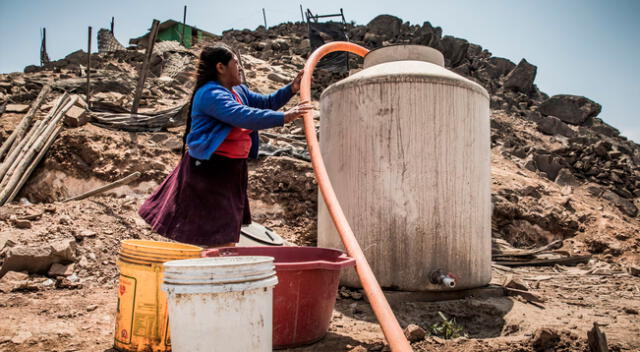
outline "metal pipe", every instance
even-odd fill
[[[432,284],[439,284],[451,289],[456,287],[456,278],[454,274],[450,273],[446,273],[441,269],[437,269],[432,272],[430,276],[431,276],[431,280],[430,280]]]

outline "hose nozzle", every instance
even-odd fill
[[[442,285],[450,289],[455,288],[456,284],[456,276],[451,273],[447,273],[446,275],[442,269],[436,269],[438,270],[434,270],[431,274],[431,283],[433,284],[437,284]]]

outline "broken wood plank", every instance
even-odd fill
[[[597,322],[593,322],[593,327],[587,334],[588,342],[591,352],[608,352],[608,346],[606,337],[605,333],[601,331]]]
[[[65,202],[84,199],[91,196],[99,194],[120,186],[125,185],[133,181],[141,176],[141,172],[135,172],[123,178],[101,187],[95,189],[80,195],[67,199],[63,202]]]
[[[528,250],[524,250],[513,248],[514,249],[504,250],[496,249],[495,253],[491,253],[493,258],[504,257],[508,257],[529,256],[534,255],[542,252],[547,251],[555,247],[559,244],[562,245],[562,240],[556,240],[544,246]]]
[[[496,261],[497,264],[510,267],[521,266],[551,266],[556,264],[567,265],[576,265],[582,263],[588,263],[591,258],[591,255],[587,255],[583,256],[573,256],[561,258],[551,259],[538,259],[522,261]]]

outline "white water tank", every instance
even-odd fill
[[[491,235],[489,95],[483,87],[443,67],[443,55],[436,50],[425,46],[400,45],[387,47],[370,52],[365,58],[363,70],[328,87],[321,95],[320,148],[335,192],[349,222],[382,288],[416,291],[452,289],[444,285],[431,283],[432,274],[437,270],[455,277],[457,290],[487,285],[491,277]],[[318,243],[319,247],[344,248],[325,205],[320,195],[318,218]],[[344,271],[342,283],[354,287],[362,287],[354,270]]]

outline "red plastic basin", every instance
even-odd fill
[[[278,278],[278,283],[274,289],[273,314],[273,348],[288,348],[312,343],[321,339],[326,335],[335,303],[341,268],[355,265],[355,260],[338,250],[312,247],[229,247],[225,248],[210,249],[203,252],[203,257],[219,256],[258,255],[274,257],[274,261]]]

